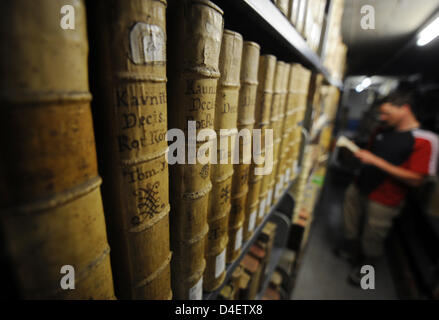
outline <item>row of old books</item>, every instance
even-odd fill
[[[173,292],[177,297],[192,298],[201,298],[203,291],[213,291],[222,284],[226,271],[226,263],[234,262],[240,254],[243,241],[247,240],[285,189],[291,178],[291,171],[300,140],[297,123],[303,119],[306,103],[306,95],[310,72],[299,65],[279,61],[272,55],[260,55],[260,48],[257,43],[245,41],[239,33],[223,29],[221,9],[206,1],[189,1],[171,9],[175,14],[174,32],[170,28],[169,55],[169,94],[170,126],[188,132],[188,119],[196,121],[195,130],[196,136],[206,128],[214,129],[219,140],[232,141],[237,131],[261,129],[263,142],[268,129],[274,130],[271,145],[263,145],[260,151],[261,158],[273,157],[273,166],[266,174],[258,175],[256,171],[260,165],[252,161],[251,141],[244,139],[236,143],[239,153],[239,164],[233,164],[231,160],[233,152],[219,143],[209,152],[216,153],[219,164],[200,163],[172,165],[170,170],[171,210],[171,246],[174,255],[172,265]],[[193,142],[195,150],[204,152],[205,140]],[[210,32],[199,33],[206,24],[212,26]]]
[[[24,298],[101,299],[201,299],[203,291],[216,290],[224,280],[226,263],[236,260],[240,254],[243,241],[249,239],[255,229],[295,176],[301,136],[299,124],[304,116],[311,73],[301,65],[279,61],[273,55],[261,55],[258,43],[243,40],[239,33],[224,29],[223,11],[210,1],[118,0],[74,3],[75,28],[67,30],[59,27],[59,11],[64,1],[44,0],[30,4],[24,0],[3,3],[2,17],[9,28],[1,32],[0,99],[4,114],[0,121],[2,155],[0,168],[2,256],[11,273],[17,295]],[[191,138],[191,132],[198,136],[203,129],[213,129],[222,140],[232,142],[238,130],[261,129],[263,139],[273,129],[273,141],[259,149],[258,158],[272,158],[274,166],[264,173],[264,163],[255,163],[252,140],[240,139],[236,146],[240,150],[238,164],[231,163],[232,152],[209,136],[200,142]],[[184,148],[193,146],[196,154],[216,155],[227,163],[210,164],[196,159],[191,163],[189,152],[178,155],[180,161],[170,163],[173,153],[167,140],[173,128],[184,133]],[[62,284],[65,266],[74,268],[73,288]]]
[[[318,198],[319,193],[322,187],[326,172],[326,164],[331,147],[333,124],[338,104],[340,93],[336,87],[332,86],[322,85],[318,78],[314,83],[315,84],[310,90],[310,95],[312,96],[314,116],[315,116],[312,127],[320,127],[318,128],[312,128],[311,132],[314,137],[311,143],[305,146],[301,173],[292,191],[296,201],[292,219],[292,223],[301,226],[304,230],[301,242],[302,247],[306,244],[313,218],[313,211]],[[321,125],[319,125],[319,119],[323,119],[326,121]]]
[[[347,50],[347,46],[342,42],[341,29],[344,5],[344,0],[333,0],[329,3],[325,0],[271,0],[286,17],[300,34],[301,34],[311,49],[320,55],[325,67],[327,67],[334,78],[338,80],[342,80],[345,70],[345,65]],[[322,37],[323,34],[327,34],[326,36]]]
[[[322,32],[324,31],[324,25],[325,11],[327,4],[327,0],[272,0],[274,3],[296,29],[304,38],[310,47],[314,52],[318,51],[321,39]]]
[[[228,283],[224,285],[219,294],[219,299],[224,300],[254,300],[262,289],[263,284],[268,275],[269,270],[268,267],[273,247],[276,230],[276,224],[272,222],[267,222],[255,242],[250,248],[248,253],[245,254],[241,261],[239,266],[234,270]]]
[[[330,73],[335,79],[340,80],[344,77],[347,52],[347,46],[343,42],[341,31],[344,7],[344,0],[332,0],[332,10],[328,14],[327,39],[324,47],[322,47],[321,56],[324,65],[330,72]]]
[[[269,284],[263,295],[261,299],[264,300],[280,300],[282,299],[289,300],[287,296],[282,297],[282,290],[281,286],[282,282],[282,278],[281,274],[277,271],[275,271],[270,279]]]

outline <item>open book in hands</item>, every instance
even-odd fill
[[[349,139],[344,136],[340,136],[337,141],[336,144],[337,147],[345,147],[351,151],[353,153],[355,153],[361,149],[354,143]]]

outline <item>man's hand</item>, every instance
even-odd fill
[[[422,183],[423,179],[423,175],[392,164],[381,158],[375,155],[369,151],[362,148],[353,155],[360,160],[363,164],[373,165],[386,172],[395,178],[411,186],[418,186]]]
[[[377,165],[379,161],[381,158],[378,157],[369,151],[364,149],[361,149],[355,153],[354,156],[359,159],[362,163],[372,165]]]

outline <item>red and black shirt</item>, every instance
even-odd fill
[[[415,129],[408,131],[388,131],[377,134],[374,138],[371,144],[370,151],[380,157],[393,164],[414,172],[424,175],[436,175],[439,146],[439,140],[436,134],[422,129]],[[388,206],[398,206],[404,199],[408,191],[408,186],[375,166],[367,165],[362,168],[359,176],[356,181],[357,186],[361,193],[367,194],[369,199]]]

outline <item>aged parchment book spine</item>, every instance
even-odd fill
[[[256,42],[246,41],[244,45],[241,72],[240,78],[241,82],[240,97],[238,109],[238,130],[249,130],[251,134],[256,124],[256,117],[260,123],[260,116],[255,115],[256,100],[259,81],[258,80],[258,74],[260,58],[260,47]],[[247,149],[242,148],[243,161],[234,166],[235,173],[234,177],[232,199],[236,193],[238,203],[241,203],[244,216],[243,233],[243,242],[251,236],[255,227],[256,219],[256,210],[258,199],[255,195],[255,191],[259,191],[261,176],[256,176],[260,179],[255,182],[255,176],[250,172],[254,170],[252,166],[253,155],[252,150],[253,145],[251,140],[250,142],[249,155],[247,155]],[[248,164],[243,160],[251,160]],[[247,208],[247,204],[251,205]],[[255,184],[257,185],[255,190]]]
[[[290,151],[288,137],[289,132],[287,126],[287,113],[288,105],[287,107],[288,99],[288,86],[289,78],[291,70],[291,65],[286,62],[285,67],[284,76],[282,85],[282,89],[283,93],[279,116],[279,129],[281,138],[280,149],[278,155],[279,160],[276,171],[274,190],[272,205],[278,201],[284,190],[285,168],[286,162],[286,158]]]
[[[2,149],[0,160],[0,226],[4,239],[3,246],[13,274],[7,276],[12,278],[20,299],[115,299],[114,290],[100,188],[101,180],[98,174],[95,142],[90,104],[91,96],[89,89],[87,60],[88,48],[85,5],[82,1],[74,1],[76,29],[67,31],[60,28],[58,16],[64,1],[43,0],[38,2],[18,0],[2,2],[0,12],[3,27],[0,32],[0,106],[2,113],[0,120],[0,145]],[[74,290],[63,288],[63,277],[74,273]],[[70,278],[64,284],[72,284]]]
[[[281,111],[283,107],[285,99],[284,85],[286,68],[286,63],[282,61],[277,61],[275,74],[274,78],[273,95],[271,106],[270,125],[273,130],[273,164],[271,173],[265,177],[266,181],[266,190],[262,189],[259,197],[261,203],[264,201],[265,208],[260,208],[261,210],[258,215],[258,225],[262,220],[265,214],[270,210],[274,192],[274,187],[277,168],[279,161],[279,152],[282,134],[282,130]]]
[[[227,249],[228,255],[228,261],[233,261],[240,255],[245,229],[248,229],[248,217],[246,217],[246,203],[248,192],[248,179],[252,156],[251,154],[252,138],[251,134],[255,123],[255,110],[256,96],[258,81],[258,68],[260,52],[260,47],[256,42],[245,41],[242,56],[242,63],[240,75],[240,80],[241,86],[239,94],[238,115],[237,123],[238,131],[242,134],[237,145],[239,153],[239,162],[234,165],[234,172],[231,197],[232,201],[232,209],[230,214],[229,233],[229,238],[235,241],[230,241]]]
[[[272,101],[273,97],[274,80],[276,67],[276,57],[272,55],[264,55],[260,57],[258,73],[258,79],[259,83],[257,93],[255,111],[255,119],[256,123],[255,128],[261,130],[261,146],[260,157],[266,162],[268,155],[265,150],[270,150],[271,145],[265,146],[265,136],[268,130],[272,130],[270,123]],[[254,215],[256,211],[255,224],[257,227],[262,220],[265,213],[266,202],[265,197],[259,196],[262,194],[266,195],[270,172],[264,172],[266,174],[260,175],[255,175],[255,168],[260,167],[264,171],[268,168],[273,169],[263,163],[260,165],[255,165],[255,159],[253,159],[249,177],[249,184],[250,186],[253,180],[260,179],[259,186],[259,190],[250,190],[248,198],[246,211],[250,209],[250,214]],[[257,154],[251,153],[255,156]]]
[[[298,103],[298,86],[300,74],[300,65],[296,63],[291,64],[291,69],[288,84],[286,122],[286,129],[289,133],[288,137],[289,145],[290,150],[287,156],[286,164],[285,179],[285,188],[288,186],[289,182],[295,178],[296,170],[294,170],[293,165],[295,155],[298,150],[296,139],[297,137],[297,125],[296,118]]]
[[[293,162],[291,167],[292,173],[293,171],[292,178],[297,178],[298,163],[300,150],[303,138],[302,129],[303,125],[300,123],[303,121],[307,106],[308,100],[307,102],[311,75],[311,71],[298,64],[296,66],[298,75],[295,79],[294,84],[295,99],[296,109],[294,118],[295,124],[295,144],[294,149]]]
[[[289,0],[276,0],[275,3],[276,5],[279,9],[284,15],[288,16],[288,10]]]
[[[112,262],[115,281],[116,296],[123,299],[172,299],[170,268],[171,256],[169,234],[169,216],[168,165],[165,158],[167,150],[166,132],[167,128],[166,57],[166,0],[136,0],[128,1],[118,0],[104,1],[100,0],[97,5],[99,14],[94,26],[101,42],[95,54],[99,63],[99,87],[100,93],[95,105],[103,130],[101,142],[104,150],[101,161],[104,167],[104,202],[108,224],[110,244],[113,250]]]
[[[168,102],[169,127],[182,130],[186,136],[184,149],[188,149],[184,163],[170,164],[171,210],[171,247],[173,252],[172,267],[172,286],[175,299],[202,299],[203,275],[206,264],[204,257],[205,249],[205,239],[208,232],[207,218],[208,214],[208,199],[212,186],[210,178],[210,162],[200,161],[194,157],[199,151],[203,154],[204,147],[210,144],[213,140],[196,142],[193,137],[187,137],[190,130],[196,135],[203,129],[214,129],[215,105],[218,79],[220,75],[218,67],[223,29],[223,11],[212,3],[205,0],[173,1],[173,6],[169,6],[173,26],[169,33],[169,71]],[[192,147],[194,150],[193,159],[190,154]]]
[[[304,118],[307,106],[308,100],[314,98],[309,96],[309,93],[311,81],[311,71],[303,67],[302,68],[302,75],[300,79],[299,98],[299,109],[297,121],[299,123],[304,120]],[[323,79],[320,76],[319,79]]]
[[[223,282],[225,275],[226,249],[229,239],[228,228],[236,228],[236,222],[233,215],[229,225],[229,214],[231,214],[231,197],[233,170],[232,156],[236,131],[238,112],[238,101],[240,85],[239,77],[240,73],[243,44],[243,39],[240,34],[229,30],[224,30],[219,61],[219,70],[221,75],[218,81],[214,125],[217,137],[217,149],[213,151],[217,153],[217,163],[211,164],[211,174],[212,190],[209,197],[208,219],[209,229],[205,250],[206,268],[204,274],[203,286],[205,291],[214,291]]]

